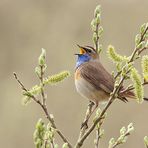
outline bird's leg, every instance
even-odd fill
[[[97,102],[95,103],[91,101],[90,101],[90,103],[88,104],[88,109],[87,110],[85,118],[82,124],[81,124],[81,130],[84,126],[86,126],[86,130],[88,128],[88,125],[87,125],[88,121],[93,113],[94,113],[95,110],[96,110],[96,108],[98,107],[98,103]],[[94,109],[93,106],[94,106]],[[95,105],[95,106],[94,105]]]

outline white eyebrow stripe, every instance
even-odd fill
[[[96,51],[93,47],[89,46],[86,46],[85,48],[90,50],[94,52],[95,54],[96,52]]]

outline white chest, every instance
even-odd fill
[[[106,95],[106,93],[102,91],[96,90],[90,83],[85,80],[81,78],[77,79],[79,80],[75,80],[75,85],[78,92],[84,97],[91,100],[92,101],[97,103],[101,101],[106,101],[108,97],[108,95]]]

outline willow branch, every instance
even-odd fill
[[[140,48],[135,48],[134,52],[133,52],[129,61],[129,63],[133,62],[134,58],[137,52],[139,56],[143,50]],[[141,33],[141,37],[139,43],[140,44],[143,40],[144,42],[144,37],[148,30],[148,26],[143,33],[142,35]],[[140,50],[141,50],[141,51],[140,52]]]
[[[84,120],[81,126],[81,129],[79,135],[79,139],[83,136],[88,128],[88,123],[90,116],[91,118],[92,113],[92,109],[94,105],[94,103],[90,101],[88,105],[87,109]]]
[[[95,148],[99,148],[99,142],[101,138],[101,127],[103,123],[103,119],[101,123],[100,121],[98,124],[98,126],[96,130],[96,135],[95,144]]]
[[[112,147],[113,148],[117,147],[118,145],[123,144],[123,142],[119,140],[118,139]],[[130,133],[128,132],[123,136],[126,137],[130,135]]]
[[[100,23],[99,22],[96,26],[96,30],[95,31],[97,38],[95,44],[95,48],[98,53],[99,43],[99,36],[98,31]],[[100,54],[99,52],[98,54]]]
[[[123,141],[120,139],[120,136],[112,146],[111,148],[114,148],[117,147],[118,145],[123,144]],[[125,138],[130,135],[130,132],[128,131],[124,134],[122,138],[124,139]],[[121,135],[120,135],[121,136]]]
[[[117,97],[120,91],[120,89],[123,83],[126,78],[126,76],[130,71],[128,70],[124,76],[121,76],[121,74],[117,74],[119,78],[120,75],[121,77],[119,83],[117,86],[114,86],[114,89],[110,96],[109,101],[103,110],[100,115],[94,122],[84,135],[78,140],[75,146],[76,148],[80,148],[83,144],[86,138],[89,136],[96,126],[102,119],[108,109]],[[130,58],[128,63],[132,63],[134,60],[135,56],[140,49],[139,48],[135,48]],[[141,36],[140,42],[138,43],[140,43],[144,40],[144,36],[146,33],[148,29],[148,27],[147,27],[144,32]]]
[[[147,47],[146,47],[142,48],[142,49],[138,51],[138,55],[140,55],[144,50],[148,49]]]
[[[41,65],[40,67],[41,71],[41,76],[39,78],[42,86],[41,89],[41,93],[43,105],[46,109],[46,99],[44,91],[44,87],[43,78],[44,73],[43,69],[44,67],[43,66],[45,65]]]
[[[34,101],[39,104],[42,109],[43,110],[45,114],[47,119],[48,119],[51,124],[51,125],[55,130],[59,136],[60,136],[64,143],[68,143],[69,148],[72,148],[72,146],[68,141],[67,139],[57,127],[54,121],[54,120],[50,115],[46,106],[47,105],[43,105],[40,100],[39,100],[33,95],[30,96],[33,100]],[[19,84],[21,86],[22,90],[28,93],[28,89],[26,89],[22,82],[21,82],[17,76],[17,74],[15,73],[13,73],[16,80]]]
[[[54,141],[52,139],[50,143],[51,143],[51,148],[55,148],[54,143]]]
[[[148,49],[147,47],[143,47],[142,49],[140,48],[135,48],[133,53],[132,54],[130,59],[128,63],[129,63],[133,62],[134,58],[137,52],[139,56],[144,50]],[[144,37],[148,30],[148,27],[147,27],[141,36],[139,43],[140,44],[143,40],[144,42]],[[116,79],[119,75],[120,77],[120,75],[122,71],[121,71],[117,73],[114,78]]]
[[[97,129],[96,131],[96,135],[95,148],[99,148],[99,142],[100,138],[99,133],[100,135],[100,129]]]
[[[47,148],[48,146],[48,141],[49,140],[45,139],[44,144],[44,148]]]

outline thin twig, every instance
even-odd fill
[[[99,43],[99,36],[98,31],[100,23],[97,23],[95,32],[97,37],[95,44],[95,48],[98,53],[99,51],[98,52]],[[99,52],[98,54],[100,54]]]
[[[142,48],[142,49],[138,51],[138,55],[140,55],[144,50],[148,49],[147,47],[146,47]]]
[[[90,101],[88,105],[88,106],[85,116],[84,120],[81,126],[82,126],[79,134],[79,139],[84,135],[88,127],[88,123],[90,116],[91,118],[92,113],[92,109],[94,105],[94,103]]]
[[[130,59],[128,63],[131,63],[134,59],[135,56],[137,52],[140,54],[137,55],[141,54],[141,53],[143,50],[139,53],[140,49],[141,48],[135,48],[134,52],[132,54]],[[144,37],[148,30],[148,26],[143,33],[142,35],[141,33],[141,37],[139,43],[140,44],[143,40],[144,42]]]
[[[44,66],[43,68],[44,65],[40,65],[41,72],[41,76],[39,78],[42,86],[41,89],[41,93],[43,105],[44,106],[46,107],[46,99],[44,91],[44,87],[43,78],[44,73],[43,70]]]
[[[19,84],[20,85],[22,90],[28,93],[28,91],[23,84],[18,78],[16,73],[15,72],[13,73],[16,80]],[[41,106],[42,104],[35,96],[31,95],[30,97],[37,103]]]
[[[137,54],[137,51],[139,56],[144,50],[148,49],[148,48],[145,47],[141,49],[137,48],[135,48],[134,51],[131,56],[132,58],[131,57],[128,63],[130,63],[134,60],[133,57],[134,59],[136,52]],[[148,30],[148,27],[147,27],[141,36],[139,43],[140,44],[143,40],[144,42],[144,37]],[[120,75],[122,71],[121,71],[117,73],[114,78],[115,79]]]
[[[96,135],[95,148],[99,148],[99,142],[100,138],[99,133],[100,135],[100,129],[97,129],[96,131]]]
[[[100,129],[96,129],[96,135],[95,148],[99,148],[99,142],[100,138],[99,133],[100,135]]]
[[[122,72],[123,71],[120,71],[115,75],[114,79],[116,80],[118,77],[118,75],[119,77]]]
[[[95,148],[99,148],[99,142],[101,138],[101,132],[100,134],[101,130],[101,127],[103,123],[103,119],[101,123],[100,121],[98,124],[98,126],[96,130],[96,135]]]
[[[45,139],[44,144],[44,148],[47,148],[48,146],[48,141],[49,140]]]
[[[118,139],[112,147],[113,148],[117,147],[118,145],[123,144],[123,142],[119,140]],[[123,136],[126,137],[130,135],[130,133],[128,132]]]
[[[144,42],[144,37],[148,30],[148,25],[145,30],[141,36],[141,38],[139,42],[140,44],[143,40]]]
[[[55,148],[54,143],[54,141],[52,139],[50,143],[51,143],[51,148]]]
[[[39,100],[33,95],[29,96],[37,103],[40,105],[46,116],[49,121],[50,121],[51,125],[55,130],[61,138],[62,139],[64,143],[68,143],[69,148],[72,148],[72,146],[68,141],[67,139],[58,128],[57,128],[53,118],[52,118],[48,112],[48,110],[45,104],[44,106],[40,101],[41,100]],[[16,80],[18,82],[22,89],[23,90],[28,93],[28,89],[26,89],[22,82],[21,82],[17,76],[17,74],[15,73],[13,73]]]

